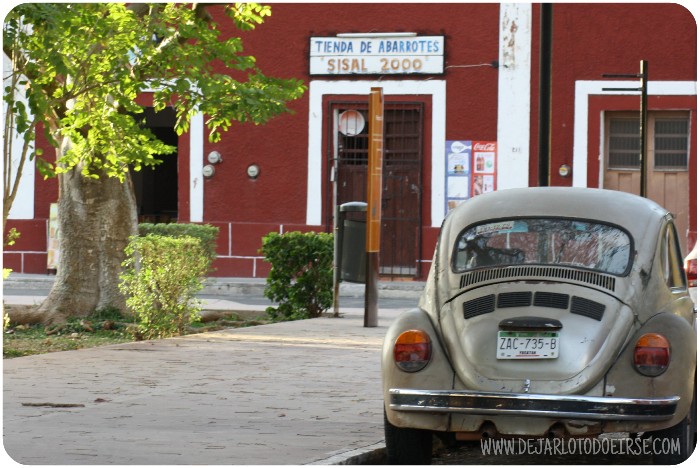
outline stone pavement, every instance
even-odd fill
[[[381,463],[384,449],[380,359],[381,344],[387,327],[402,309],[380,309],[378,327],[363,327],[364,309],[341,308],[341,318],[328,317],[213,332],[168,339],[131,343],[3,360],[3,440],[6,453],[17,463],[46,465],[163,464],[169,465],[192,464],[251,464],[274,465]],[[237,303],[222,298],[205,300],[205,309],[235,308]],[[5,296],[6,303],[33,299]]]

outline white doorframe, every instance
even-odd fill
[[[309,85],[309,127],[307,193],[307,209],[306,224],[318,226],[322,224],[322,208],[323,204],[322,181],[324,176],[322,172],[323,156],[322,146],[323,106],[323,96],[328,95],[369,95],[372,87],[381,87],[384,95],[428,95],[432,97],[432,119],[431,126],[432,140],[430,144],[432,173],[431,180],[431,226],[439,227],[444,215],[444,188],[445,166],[444,162],[446,101],[446,83],[442,80],[416,81],[330,81],[314,80]]]
[[[639,95],[638,91],[620,91],[612,92],[603,90],[603,88],[635,88],[639,87],[639,81],[604,81],[576,81],[575,86],[575,102],[573,156],[573,164],[572,185],[576,187],[586,187],[588,171],[588,136],[589,96],[594,95],[616,96],[621,95]],[[672,95],[691,96],[697,96],[696,81],[654,81],[648,83],[648,96]],[[604,140],[600,138],[599,159],[604,153]],[[604,170],[602,163],[600,171]]]

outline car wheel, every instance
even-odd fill
[[[427,465],[431,464],[432,458],[432,442],[433,436],[431,431],[417,429],[396,427],[389,422],[385,410],[384,415],[385,441],[388,464],[413,465],[417,464],[422,465]]]
[[[656,431],[652,433],[652,448],[654,449],[653,460],[655,464],[661,464],[672,465],[679,464],[688,459],[695,449],[697,433],[697,397],[695,388],[693,400],[689,413],[684,419],[674,426],[664,430]],[[669,453],[662,453],[669,448],[673,448]]]

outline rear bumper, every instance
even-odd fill
[[[479,415],[499,415],[539,417],[580,420],[659,421],[671,419],[674,415],[680,396],[674,396],[655,398],[627,398],[537,394],[436,390],[389,389],[389,407],[394,411],[410,412],[457,413]]]

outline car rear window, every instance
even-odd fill
[[[521,264],[554,265],[583,268],[616,275],[625,275],[631,260],[632,244],[630,236],[623,230],[614,226],[581,220],[554,218],[520,218],[493,221],[468,227],[457,239],[452,260],[453,270],[459,272],[488,267]]]

